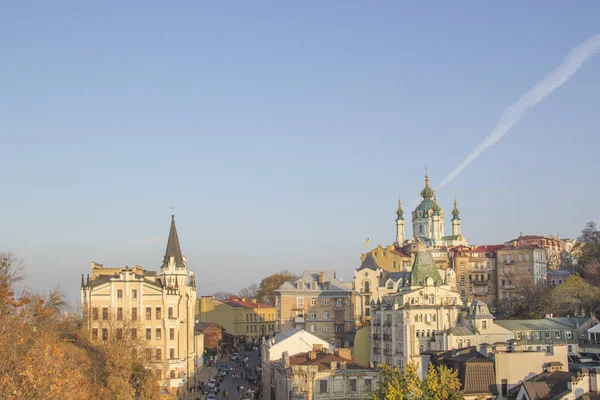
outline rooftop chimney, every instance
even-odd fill
[[[321,286],[323,284],[324,280],[324,274],[323,272],[319,272],[318,282]]]
[[[336,370],[337,368],[337,361],[331,361],[331,370]]]
[[[315,360],[317,356],[317,352],[315,351],[311,351],[307,354],[309,355],[309,359],[311,360]]]
[[[323,345],[321,344],[315,344],[317,343],[313,344],[313,351],[318,352],[323,352]]]
[[[347,361],[340,361],[340,369],[342,370],[346,370],[347,368]]]
[[[337,348],[334,350],[334,354],[341,358],[348,359],[352,359],[351,353],[350,349],[344,348]]]

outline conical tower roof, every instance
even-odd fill
[[[410,276],[411,286],[423,286],[427,284],[428,278],[432,278],[433,282],[433,285],[442,285],[443,281],[440,275],[431,252],[427,250],[417,252],[415,257]]]
[[[165,256],[163,263],[163,267],[167,266],[172,256],[174,258],[174,262],[176,267],[185,268],[186,266],[184,262],[180,247],[177,231],[174,219],[174,215],[172,215],[170,230],[168,240]]]

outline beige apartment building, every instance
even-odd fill
[[[463,303],[468,304],[476,300],[482,301],[489,305],[491,311],[496,311],[498,302],[497,294],[498,290],[497,283],[497,266],[496,251],[504,247],[503,245],[483,245],[479,246],[461,246],[451,249],[452,259],[452,268],[456,271],[457,285],[457,289],[459,292]]]
[[[197,316],[200,322],[211,322],[222,326],[227,334],[233,335],[234,339],[234,344],[252,341],[258,342],[264,338],[271,337],[278,331],[277,312],[276,307],[269,305],[260,303],[255,299],[249,299],[232,296],[226,300],[220,300],[216,299],[212,296],[202,296],[197,302]]]
[[[547,268],[546,249],[538,245],[532,244],[524,240],[514,240],[516,241],[507,242],[504,247],[497,251],[497,292],[499,305],[506,307],[511,307],[515,289],[517,284],[532,284],[547,280]]]
[[[106,268],[101,264],[93,262],[85,283],[82,274],[81,299],[83,308],[84,326],[88,329],[93,340],[107,340],[111,334],[118,340],[126,335],[133,340],[146,340],[148,368],[152,369],[159,378],[163,387],[174,388],[181,388],[194,373],[197,345],[194,334],[194,308],[196,300],[196,287],[194,273],[188,269],[186,259],[182,254],[173,216],[166,250],[159,273],[136,266],[132,268]]]
[[[276,305],[281,331],[285,331],[292,328],[298,328],[303,329],[333,344],[337,347],[344,347],[346,340],[346,333],[352,330],[355,326],[354,305],[355,293],[350,282],[343,282],[337,279],[334,270],[305,270],[302,275],[297,281],[284,283],[276,292]]]

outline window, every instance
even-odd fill
[[[123,311],[122,307],[118,307],[117,310],[117,320],[122,321],[123,319]]]
[[[541,339],[541,332],[537,331],[539,332],[535,332],[536,339],[539,339],[537,340]]]
[[[151,320],[151,307],[146,307],[146,320]]]
[[[328,326],[330,325],[324,325],[323,327],[323,331],[325,332],[329,332],[330,327]]]
[[[315,306],[317,303],[317,298],[311,298],[311,306]]]
[[[533,337],[532,332],[527,332],[527,338],[528,340],[532,340]]]
[[[523,261],[523,255],[521,254],[519,254],[519,261]]]
[[[545,337],[546,339],[550,339],[550,332],[545,332]]]
[[[156,307],[156,319],[159,320],[162,318],[162,314],[161,310],[162,311],[160,307]]]
[[[174,328],[170,328],[170,340],[175,340],[175,330]]]
[[[372,392],[372,379],[370,378],[365,378],[364,382],[365,392]]]
[[[97,306],[96,308],[95,306],[92,310],[92,319],[94,320],[98,320],[99,313],[98,310]]]
[[[152,329],[148,328],[146,330],[146,340],[151,340],[151,330]]]
[[[137,290],[135,289],[134,288],[131,292],[131,296],[133,299],[137,299]]]
[[[310,315],[312,319],[316,319],[317,318],[317,314],[314,310]]]
[[[423,353],[424,351],[424,345],[420,344],[422,345],[419,345],[419,353]]]
[[[314,332],[312,333],[316,332],[316,326],[315,324],[311,324],[310,328],[310,332]]]
[[[566,331],[566,337],[567,339],[571,339],[572,337],[572,332],[570,331]]]
[[[517,340],[521,340],[522,338],[521,332],[517,332],[516,335]]]
[[[170,356],[169,358],[171,359],[175,359],[175,350],[174,348],[170,348],[170,352],[169,356]]]
[[[572,345],[568,345],[568,353],[572,353]]]
[[[304,308],[304,298],[302,297],[297,297],[297,308]]]
[[[334,392],[340,393],[338,392],[343,392],[343,382],[344,378],[340,377],[338,378],[334,378]]]
[[[108,320],[108,308],[104,307],[102,310],[102,319],[104,320]]]
[[[156,340],[161,340],[161,328],[156,328],[155,336]]]
[[[466,343],[465,341],[466,347],[470,347],[471,345],[471,341],[470,339],[466,339]]]
[[[350,392],[357,392],[357,378],[351,378],[350,381]]]
[[[131,338],[134,340],[138,339],[137,338],[137,330],[136,328],[132,328],[131,333]]]
[[[161,360],[162,358],[161,348],[157,348],[156,351],[156,360]]]
[[[329,305],[329,299],[324,299],[324,305],[327,306]]]
[[[103,328],[102,331],[102,340],[108,340],[108,330],[107,328]]]
[[[526,261],[529,261],[529,256],[530,255],[526,254]]]
[[[137,320],[138,316],[137,315],[137,307],[132,307],[131,312],[131,319],[133,320]]]
[[[119,289],[118,291],[117,289],[117,297],[118,299],[122,299],[123,297],[123,291]]]
[[[336,301],[336,306],[339,307],[343,307],[344,305],[344,299],[338,298]]]
[[[174,316],[173,311],[173,307],[169,307],[168,310],[168,318],[172,319],[174,318],[173,314]]]
[[[123,336],[123,332],[122,328],[117,328],[116,333],[116,339],[118,340],[122,340]]]
[[[329,312],[325,311],[327,312],[324,312],[324,319],[329,319]]]
[[[463,341],[464,340],[460,339],[457,341],[457,345],[459,349],[462,348],[463,348]]]
[[[560,339],[561,337],[561,333],[562,332],[559,331],[555,332],[555,337],[556,339]]]
[[[482,321],[482,328],[483,330],[487,329],[487,321],[483,320],[485,321]]]
[[[98,330],[97,328],[93,328],[92,331],[92,339],[98,339]]]
[[[328,393],[328,380],[324,379],[321,379],[319,382],[319,392],[320,394],[324,394]]]

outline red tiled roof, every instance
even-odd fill
[[[232,296],[227,300],[223,300],[222,302],[232,307],[245,308],[273,308],[273,306],[261,303],[251,301],[246,299],[242,299],[237,297]]]
[[[315,359],[310,360],[310,352],[306,352],[304,353],[299,353],[290,357],[290,365],[317,365],[320,372],[321,371],[331,369],[331,362],[334,361],[338,363],[338,370],[340,361],[345,361],[347,364],[347,369],[370,369],[369,367],[358,364],[353,360],[344,358],[334,354],[329,354],[318,352]]]

